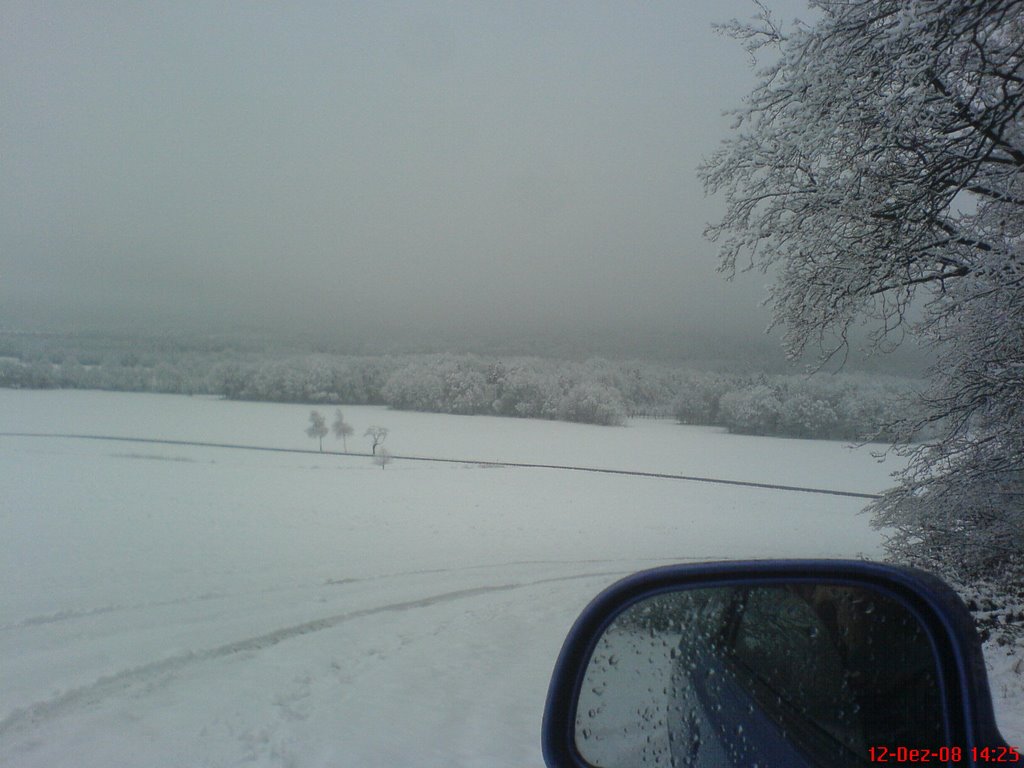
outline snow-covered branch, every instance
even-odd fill
[[[742,264],[775,274],[769,298],[791,354],[798,355],[816,340],[826,357],[844,350],[849,326],[863,320],[873,323],[872,343],[884,351],[910,335],[933,345],[938,355],[922,416],[904,419],[899,432],[906,440],[940,424],[943,433],[926,444],[907,448],[914,458],[902,484],[875,506],[877,523],[897,531],[891,545],[898,554],[947,555],[952,568],[995,569],[1011,555],[1024,559],[1024,288],[1024,0],[820,0],[821,19],[814,28],[771,33],[761,23],[729,29],[743,44],[770,39],[777,49],[778,61],[763,72],[723,147],[700,170],[707,191],[724,197],[726,212],[706,233],[719,246],[721,270],[732,273]],[[775,402],[763,391],[762,403]]]

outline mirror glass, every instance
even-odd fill
[[[881,747],[937,749],[946,743],[937,665],[930,641],[916,618],[901,603],[860,587],[800,583],[790,585],[689,589],[649,598],[630,607],[609,626],[596,645],[580,693],[576,719],[576,747],[588,763],[603,768],[622,768],[645,765],[690,767],[757,766],[869,766]]]

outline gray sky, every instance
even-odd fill
[[[8,327],[111,327],[224,331],[246,326],[293,331],[328,329],[446,331],[461,327],[665,329],[698,333],[723,327],[749,338],[766,324],[760,275],[728,284],[715,273],[715,250],[700,234],[721,203],[705,199],[694,170],[728,128],[722,109],[737,105],[755,79],[740,45],[712,33],[710,23],[755,13],[748,0],[672,0],[667,2],[263,3],[221,2],[6,2],[0,8],[0,318]],[[784,21],[807,13],[799,0],[773,0]]]

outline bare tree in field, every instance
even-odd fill
[[[337,409],[332,427],[335,437],[343,440],[343,449],[347,454],[347,436],[353,434],[353,427],[345,421],[341,410]]]
[[[990,577],[1007,586],[1024,558],[1024,264],[1024,0],[863,0],[840,2],[813,2],[820,18],[812,25],[779,26],[763,4],[757,21],[724,27],[753,54],[768,49],[772,60],[735,118],[733,132],[701,171],[707,191],[723,195],[727,212],[706,233],[720,244],[721,270],[760,269],[774,274],[769,300],[793,357],[817,346],[823,360],[845,355],[848,329],[865,320],[873,333],[869,343],[881,353],[892,350],[906,337],[933,346],[937,360],[930,373],[930,387],[921,397],[924,417],[904,419],[897,449],[911,458],[900,485],[872,505],[875,524],[894,532],[888,543],[892,554],[935,569],[955,579]]]
[[[382,446],[379,451],[375,455],[374,462],[381,466],[382,470],[393,461],[393,459],[389,451]]]
[[[388,435],[389,429],[377,426],[370,426],[363,435],[370,437],[372,441],[372,453],[376,456],[378,447],[382,444]]]
[[[314,438],[319,440],[319,449],[321,453],[323,449],[322,446],[323,437],[328,434],[325,417],[314,409],[309,415],[310,426],[306,429],[306,433],[309,437]]]

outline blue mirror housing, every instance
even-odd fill
[[[637,573],[614,584],[595,598],[579,617],[565,640],[551,679],[544,716],[542,742],[545,761],[550,768],[622,768],[641,763],[642,755],[621,757],[630,753],[629,728],[607,730],[611,735],[612,748],[596,752],[586,742],[594,716],[594,665],[617,654],[609,650],[609,638],[622,636],[624,626],[634,626],[638,615],[675,623],[673,640],[661,640],[663,663],[674,667],[656,687],[667,695],[669,677],[675,691],[678,670],[681,642],[691,631],[709,637],[707,627],[696,626],[713,613],[723,628],[716,637],[730,636],[735,643],[736,627],[723,618],[728,603],[734,613],[740,595],[749,620],[750,595],[869,595],[872,601],[845,600],[846,611],[862,610],[858,620],[868,627],[887,620],[894,627],[893,610],[906,617],[932,665],[930,721],[942,720],[935,731],[915,735],[903,729],[897,743],[877,744],[862,739],[854,753],[840,747],[852,765],[912,759],[937,765],[978,765],[987,763],[996,749],[1011,759],[1015,756],[997,731],[981,648],[970,614],[954,591],[938,578],[918,570],[862,561],[820,560],[779,560],[771,561],[737,561],[670,566]],[[680,695],[655,718],[660,728],[669,731],[660,758],[667,765],[728,765],[726,754],[736,755],[734,765],[752,764],[754,755],[764,762],[811,766],[848,764],[814,755],[814,741],[829,740],[819,721],[809,727],[822,733],[801,739],[801,727],[780,727],[768,717],[750,718],[745,731],[726,710],[715,723],[718,741],[737,731],[743,733],[743,748],[725,742],[723,751],[708,757],[711,746],[705,746],[703,762],[692,753],[677,754],[683,728],[666,725],[666,720],[679,719],[685,697]],[[630,696],[627,674],[641,673],[639,667],[631,673],[620,671],[598,682],[603,703]],[[885,647],[887,635],[875,633],[878,676],[886,676],[900,653]],[[694,683],[690,696],[719,711],[721,707],[707,697],[726,696],[725,689]],[[691,665],[713,675],[718,662],[704,650],[697,654],[689,642]],[[806,665],[807,648],[780,649]],[[721,604],[716,612],[708,607],[708,595]],[[655,624],[649,624],[643,636],[655,637]],[[638,645],[622,656],[643,655]],[[756,696],[742,710],[754,713]],[[875,605],[891,607],[870,615]],[[734,692],[724,709],[736,704]],[[945,734],[937,744],[934,733]]]

